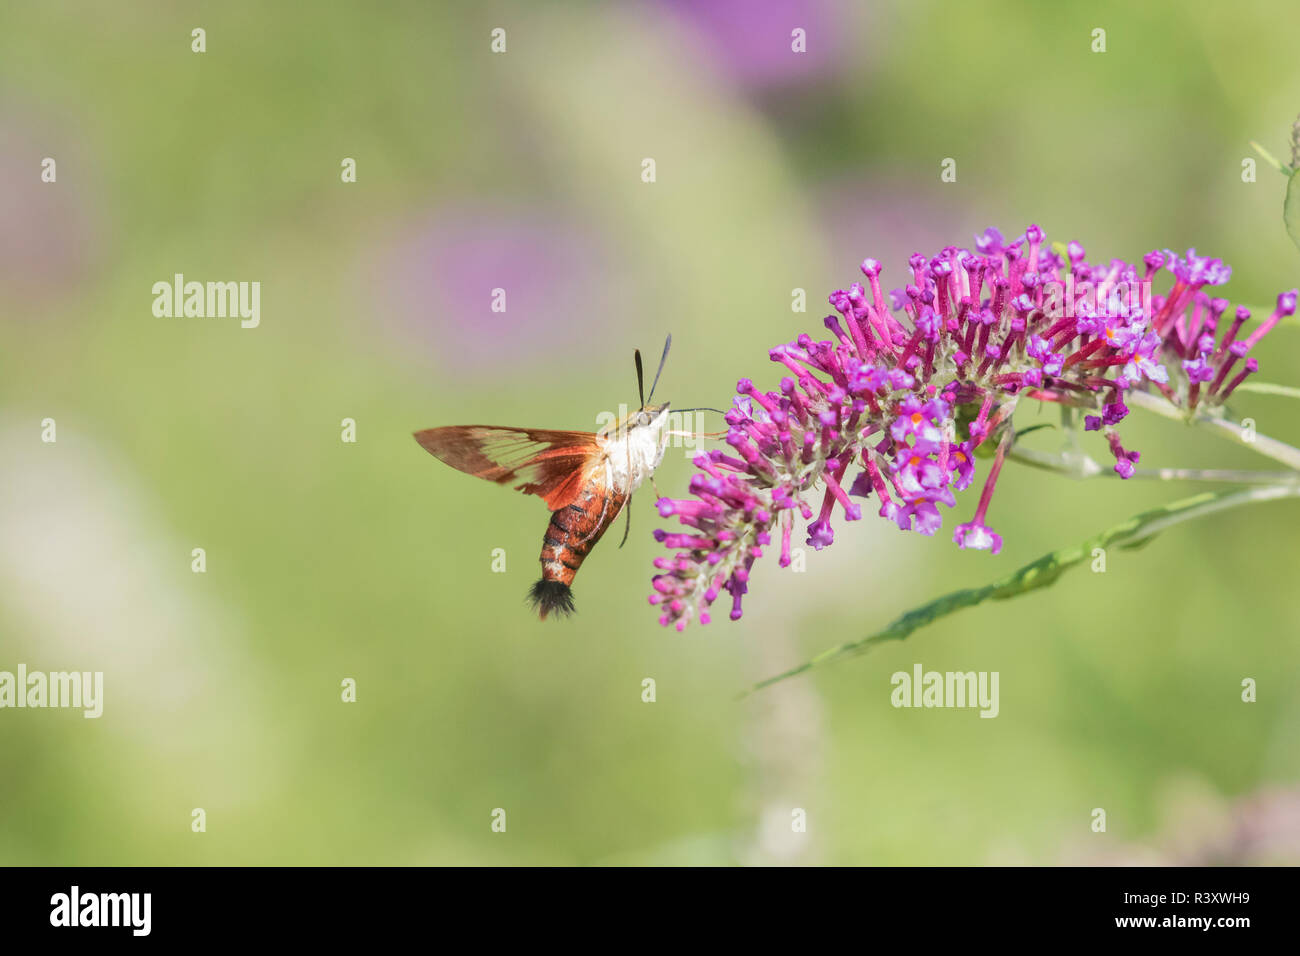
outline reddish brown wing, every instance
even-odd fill
[[[501,484],[508,484],[525,493],[541,496],[551,511],[566,507],[575,500],[586,480],[589,467],[597,462],[600,451],[596,435],[588,432],[507,428],[484,426],[451,426],[415,432],[415,438],[425,449],[445,463],[465,473]]]

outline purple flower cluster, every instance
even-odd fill
[[[728,448],[697,456],[688,500],[660,499],[660,515],[677,517],[683,529],[654,534],[674,554],[656,559],[651,603],[661,609],[660,623],[683,629],[692,618],[708,623],[710,607],[724,590],[732,596],[731,619],[738,619],[753,563],[779,534],[781,567],[790,565],[796,515],[806,523],[806,544],[818,550],[833,543],[832,517],[838,509],[849,522],[862,517],[860,499],[875,497],[880,515],[903,529],[933,535],[942,526],[941,504],[951,509],[975,477],[976,450],[987,443],[994,450],[973,519],[956,527],[952,540],[961,547],[999,552],[1003,539],[985,523],[994,488],[1014,434],[1010,418],[1022,397],[1086,409],[1085,430],[1102,430],[1120,477],[1131,477],[1139,454],[1124,448],[1115,426],[1129,413],[1124,398],[1129,389],[1155,390],[1188,413],[1223,402],[1258,365],[1247,353],[1282,318],[1296,311],[1296,290],[1280,295],[1274,313],[1245,338],[1238,337],[1250,311],[1238,307],[1231,321],[1222,320],[1229,304],[1203,290],[1227,281],[1231,270],[1218,259],[1153,250],[1138,267],[1119,260],[1089,265],[1082,245],[1049,246],[1038,226],[1010,243],[994,228],[975,238],[975,251],[947,246],[935,257],[911,256],[912,283],[885,296],[876,259],[860,265],[867,282],[831,293],[826,340],[804,335],[769,352],[786,373],[776,391],[761,391],[749,379],[739,381],[734,408],[726,414]],[[1163,296],[1152,294],[1152,279],[1163,267],[1173,273],[1173,285]]]

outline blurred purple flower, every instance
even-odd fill
[[[710,61],[742,86],[759,91],[827,78],[849,63],[844,58],[841,39],[845,32],[844,3],[833,0],[765,0],[759,4],[750,0],[660,0],[659,6],[669,8],[694,31],[710,54]],[[805,32],[807,52],[797,53],[792,50],[792,31],[798,28]],[[861,63],[860,50],[854,63]]]
[[[451,365],[476,367],[531,359],[538,354],[573,350],[576,332],[606,322],[611,306],[601,241],[590,229],[539,210],[522,214],[493,207],[460,206],[444,208],[399,230],[391,241],[376,251],[364,272],[365,297],[376,304],[377,316],[403,340],[433,354],[449,356]],[[504,290],[504,310],[494,310],[494,291]]]
[[[38,302],[64,294],[86,280],[92,272],[100,249],[98,219],[87,199],[85,172],[94,165],[78,160],[75,140],[60,131],[41,128],[41,121],[6,107],[0,109],[0,286],[10,304]],[[42,182],[43,162],[47,157],[55,159],[55,182]],[[12,319],[31,313],[29,309],[6,309]]]

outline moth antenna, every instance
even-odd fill
[[[634,352],[634,361],[638,384],[638,392],[642,411],[645,407],[645,399],[643,383],[643,370],[641,354],[638,348]]]
[[[664,348],[655,378],[652,384],[649,397],[651,401],[668,355],[671,344],[671,334],[669,334],[666,339]]]

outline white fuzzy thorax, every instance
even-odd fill
[[[647,424],[638,424],[636,415],[631,416],[627,427],[600,436],[608,463],[609,485],[630,495],[654,472],[664,457],[667,437],[664,433],[667,422],[668,408],[665,404],[657,413],[653,413]]]

